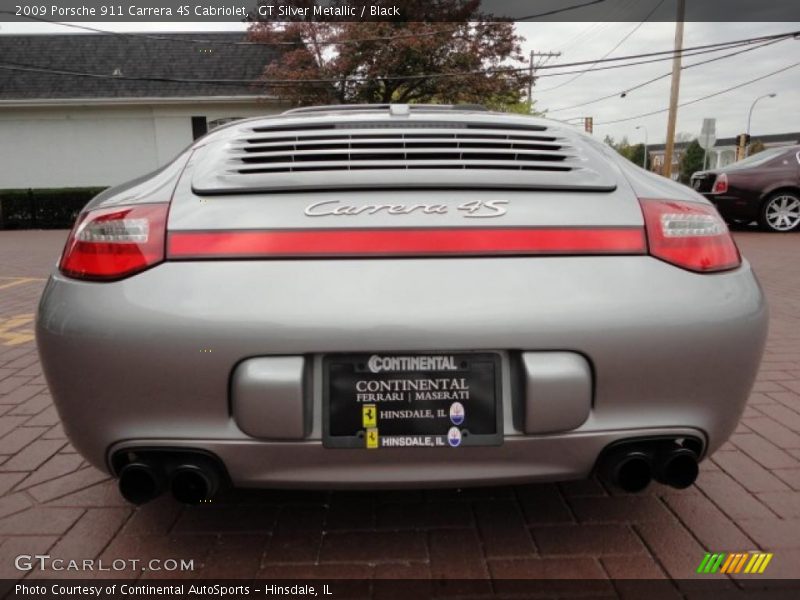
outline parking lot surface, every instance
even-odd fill
[[[192,559],[194,569],[181,572],[134,568],[95,576],[141,577],[444,578],[509,579],[522,578],[601,579],[724,577],[695,573],[706,552],[768,551],[774,554],[766,573],[772,578],[791,578],[800,575],[800,234],[776,235],[747,230],[735,233],[743,254],[753,263],[770,302],[771,326],[765,358],[741,424],[730,441],[710,459],[702,463],[698,484],[683,492],[653,484],[642,494],[628,495],[613,491],[597,480],[462,490],[351,492],[233,491],[206,506],[182,507],[166,496],[137,509],[120,498],[114,480],[85,463],[65,438],[38,363],[32,323],[38,296],[66,238],[65,231],[0,232],[0,578],[91,576],[92,572],[17,571],[13,561],[19,554],[44,554],[67,559]]]

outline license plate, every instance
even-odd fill
[[[454,354],[374,354],[332,355],[323,358],[323,443],[325,447],[379,449],[419,447],[451,449],[465,446],[500,445],[503,440],[500,375],[500,355],[493,353],[458,353]]]

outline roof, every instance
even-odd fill
[[[751,135],[751,141],[759,141],[765,144],[788,142],[787,145],[800,144],[800,132],[790,132],[790,133],[758,135]],[[735,137],[717,138],[714,148],[730,146],[737,146],[737,141]],[[665,144],[648,145],[648,152],[657,152],[665,150]],[[676,149],[685,149],[693,140],[690,141],[678,142],[674,145]]]
[[[204,33],[200,34],[161,34],[157,37],[129,34],[0,35],[0,101],[19,100],[133,98],[174,98],[220,96],[248,96],[265,95],[264,89],[247,84],[193,83],[137,80],[137,77],[180,79],[259,79],[265,67],[278,55],[274,49],[263,45],[237,45],[232,42],[244,41],[246,33]],[[102,77],[94,77],[48,73],[49,69],[96,74]],[[199,37],[210,42],[205,44],[191,41]]]

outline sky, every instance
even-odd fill
[[[790,39],[769,46],[682,71],[679,102],[685,102],[735,86],[733,91],[678,109],[676,131],[699,136],[704,118],[716,118],[716,137],[731,137],[746,131],[748,113],[754,100],[764,94],[775,93],[777,97],[760,99],[753,111],[751,129],[752,135],[800,132],[800,66],[749,85],[737,85],[800,61],[800,39]],[[561,119],[585,116],[593,116],[595,136],[612,135],[617,141],[626,135],[632,143],[643,143],[646,129],[650,143],[663,143],[666,137],[667,112],[607,125],[602,123],[667,108],[669,104],[670,76],[621,97],[617,93],[653,78],[671,72],[672,60],[667,60],[645,65],[587,73],[560,87],[555,87],[575,77],[541,77],[534,89],[535,108],[548,110],[548,116]],[[629,33],[634,32],[608,57],[616,57],[671,49],[674,43],[675,23],[627,23],[517,23],[517,31],[526,37],[525,49],[540,52],[561,51],[561,57],[549,59],[549,64],[592,60],[607,54]],[[799,30],[800,23],[685,23],[684,48]],[[683,58],[685,65],[735,51],[730,51]],[[611,98],[575,109],[558,110],[612,94]]]
[[[679,109],[676,132],[699,136],[704,118],[716,118],[716,137],[731,137],[746,131],[748,113],[754,100],[764,94],[775,93],[777,97],[760,99],[753,112],[751,130],[753,136],[800,131],[800,66],[743,87],[739,84],[800,61],[800,39],[790,39],[770,46],[682,71],[679,101],[685,102],[734,86],[733,91]],[[580,76],[552,77],[546,69],[540,69],[533,96],[538,110],[546,110],[549,117],[563,120],[590,115],[594,120],[594,134],[600,138],[610,135],[617,141],[626,136],[631,143],[664,143],[666,135],[667,112],[616,123],[604,123],[666,108],[669,102],[670,76],[621,97],[619,93],[642,82],[670,72],[672,60],[665,61],[619,69],[590,72]],[[546,65],[597,59],[608,54],[609,58],[672,49],[675,32],[675,23],[623,22],[585,23],[516,23],[517,32],[524,37],[524,52],[562,52],[560,57],[547,59]],[[684,48],[799,30],[800,23],[685,23]],[[115,31],[215,31],[246,30],[244,23],[78,23]],[[30,23],[0,23],[0,33],[63,33],[76,31],[56,24]],[[560,109],[614,94],[611,98],[574,109]],[[684,64],[694,63],[726,53],[684,58]]]

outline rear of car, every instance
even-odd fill
[[[681,488],[693,481],[698,461],[721,445],[735,429],[755,376],[766,335],[766,309],[760,288],[714,208],[694,191],[636,168],[600,143],[552,121],[449,108],[383,106],[307,110],[235,123],[203,138],[160,172],[101,194],[81,215],[43,295],[36,325],[42,362],[65,428],[77,449],[94,464],[121,477],[122,492],[132,501],[147,501],[168,485],[182,501],[203,500],[226,482],[243,487],[346,487],[453,486],[583,478],[598,466],[627,490],[642,488],[653,477]]]
[[[764,231],[786,233],[800,229],[800,146],[770,148],[720,169],[698,172],[692,175],[691,182],[692,188],[712,202],[727,222],[746,223],[756,221]]]

